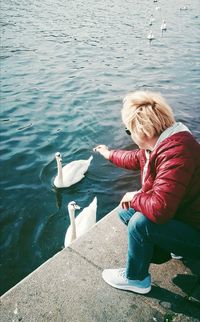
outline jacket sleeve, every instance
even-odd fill
[[[158,224],[162,224],[166,222],[172,218],[175,214],[178,207],[180,203],[183,199],[186,194],[187,188],[194,172],[195,168],[195,163],[189,151],[183,147],[176,147],[176,152],[172,149],[162,154],[158,157],[156,169],[155,179],[151,190],[143,191],[143,190],[136,195],[134,197],[131,203],[131,207],[138,211],[142,212],[148,219]]]
[[[110,154],[109,160],[118,167],[119,167],[131,170],[139,170],[140,168],[140,158],[141,150],[137,149],[137,150],[130,151],[122,150],[112,150]]]

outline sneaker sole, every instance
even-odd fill
[[[151,290],[151,286],[150,286],[147,288],[142,288],[134,287],[129,285],[125,286],[119,286],[111,283],[105,280],[103,276],[104,281],[111,286],[118,289],[123,290],[129,291],[140,294],[146,294],[150,292]]]

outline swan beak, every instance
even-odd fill
[[[75,207],[75,209],[81,209],[81,207],[76,204]]]
[[[60,159],[61,164],[62,163],[62,159]]]

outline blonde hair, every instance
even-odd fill
[[[151,138],[155,136],[159,136],[164,130],[171,126],[175,123],[173,112],[170,106],[166,102],[160,93],[153,92],[147,91],[135,91],[137,92],[130,93],[126,95],[123,101],[122,116],[122,120],[126,127],[134,134],[134,133],[140,137],[146,136]]]

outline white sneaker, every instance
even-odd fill
[[[183,259],[183,257],[179,255],[173,254],[175,253],[170,253],[172,259],[176,259],[179,260]]]
[[[105,282],[114,287],[118,289],[126,290],[141,294],[145,294],[151,291],[151,278],[149,274],[145,279],[141,280],[133,280],[129,279],[126,277],[125,268],[120,268],[122,269],[106,269],[102,272],[102,276]]]

